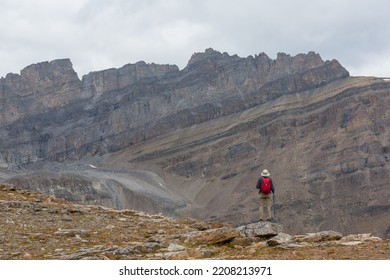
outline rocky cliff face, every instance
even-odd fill
[[[53,172],[70,172],[66,168],[52,169],[51,162],[86,162],[92,159],[99,168],[94,173],[81,171],[77,175],[90,177],[83,186],[88,190],[96,178],[104,178],[95,189],[113,190],[117,194],[104,195],[107,204],[125,190],[137,190],[128,194],[126,208],[140,207],[131,196],[145,197],[145,192],[133,184],[135,177],[121,178],[119,188],[117,177],[108,181],[106,171],[146,170],[156,173],[169,190],[158,192],[159,184],[145,184],[150,180],[143,178],[140,184],[153,193],[145,200],[151,205],[148,211],[157,210],[160,201],[173,205],[177,215],[185,215],[237,224],[257,220],[257,195],[254,187],[257,177],[264,167],[270,170],[277,187],[276,206],[277,217],[289,232],[294,233],[332,229],[345,233],[370,232],[384,237],[389,227],[389,160],[389,99],[390,83],[384,79],[350,77],[347,71],[336,61],[323,61],[319,55],[312,52],[295,56],[280,53],[275,60],[264,54],[242,58],[209,49],[202,53],[195,53],[183,71],[172,65],[158,65],[141,62],[126,65],[121,68],[89,73],[79,80],[69,60],[59,60],[33,65],[22,70],[20,75],[10,74],[0,80],[0,134],[1,138],[0,165],[4,168],[37,168],[38,163]],[[46,192],[55,187],[52,180],[31,184],[31,178],[18,175],[18,183],[37,190],[39,184],[46,185]],[[173,212],[168,206],[164,211]]]
[[[28,118],[33,115],[37,115],[55,108],[61,107],[71,102],[76,98],[82,98],[81,91],[81,82],[72,67],[72,64],[69,59],[63,59],[50,62],[39,63],[29,66],[22,70],[20,75],[16,74],[9,74],[4,78],[1,79],[0,86],[1,111],[0,118],[0,125],[5,126],[14,123],[21,119]]]
[[[69,60],[59,60],[32,65],[22,70],[20,75],[10,74],[0,80],[1,113],[0,133],[4,142],[0,157],[3,166],[26,164],[42,160],[55,160],[78,159],[86,155],[102,154],[115,151],[169,132],[237,112],[264,102],[268,102],[282,95],[316,87],[347,76],[348,72],[335,61],[324,63],[317,54],[311,53],[294,57],[284,54],[279,54],[276,60],[271,60],[264,54],[254,57],[242,58],[225,54],[210,49],[203,53],[194,54],[185,69],[180,72],[176,66],[139,63],[126,65],[119,69],[111,69],[88,74],[80,81],[72,68]]]

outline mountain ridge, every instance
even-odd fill
[[[263,78],[262,73],[253,72],[260,67],[254,64],[255,59],[224,55],[209,48],[197,63],[189,63],[189,69],[185,68],[180,72],[176,66],[148,64],[141,62],[126,65],[118,69],[110,69],[86,74],[80,82],[68,59],[58,60],[31,65],[22,70],[20,76],[10,75],[0,80],[2,105],[2,115],[0,119],[0,125],[5,126],[12,123],[12,127],[5,128],[11,133],[14,128],[18,134],[18,121],[20,120],[23,132],[28,133],[36,144],[35,152],[26,155],[2,154],[2,165],[9,163],[28,163],[52,156],[55,160],[59,160],[71,153],[73,157],[87,153],[95,153],[107,146],[114,147],[117,139],[107,144],[102,140],[111,134],[125,133],[124,137],[133,139],[123,142],[117,149],[154,137],[173,127],[176,129],[212,119],[221,115],[221,106],[227,109],[226,115],[249,106],[241,92],[252,92],[257,95],[255,87],[262,87],[263,99],[274,98],[281,94],[299,90],[349,75],[336,61],[324,62],[321,67],[331,68],[317,71],[303,66],[304,72],[296,65],[296,59],[306,65],[313,61],[314,69],[318,66],[319,56],[313,53],[307,54],[307,63],[301,54],[293,58],[284,54],[279,54],[276,60],[267,59],[263,54],[257,58],[263,65],[272,63],[275,67],[269,67],[270,77]],[[87,120],[86,129],[94,129],[95,133],[87,131],[86,139],[77,139],[75,143],[62,137],[67,131],[59,132],[60,136],[43,133],[41,126],[29,131],[23,119],[26,114],[30,117],[37,115],[46,121],[45,126],[58,119],[67,121],[82,118]],[[100,144],[91,151],[83,151],[83,147],[74,152],[66,149],[77,148],[91,142]],[[296,68],[298,72],[274,83],[274,75],[277,81],[284,69],[285,74]],[[160,76],[168,76],[168,85],[163,81],[157,81]],[[217,57],[214,67],[209,61],[212,57]],[[191,97],[191,92],[199,92],[196,99]],[[108,123],[98,119],[97,116],[108,118]],[[79,133],[66,138],[80,138]],[[47,150],[60,151],[58,156]],[[79,115],[83,111],[88,111],[88,115]],[[213,68],[217,67],[221,73],[217,73]],[[116,97],[108,97],[111,91]],[[180,74],[172,78],[171,73]],[[121,106],[132,106],[121,110]],[[33,137],[36,133],[40,134],[38,138]],[[230,73],[233,67],[239,68]],[[226,63],[230,68],[224,69]],[[162,132],[157,129],[163,126]],[[199,65],[194,69],[193,64]],[[28,147],[30,151],[35,147]],[[237,76],[236,73],[245,73]],[[28,82],[33,84],[27,87]],[[46,118],[45,113],[51,116]],[[222,93],[219,88],[224,88]]]

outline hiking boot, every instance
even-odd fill
[[[271,222],[271,219],[267,219],[267,222]]]

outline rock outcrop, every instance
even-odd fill
[[[18,74],[10,74],[0,80],[0,167],[9,169],[0,173],[2,180],[15,180],[31,189],[39,189],[44,180],[36,181],[31,171],[78,175],[74,182],[88,182],[83,186],[93,194],[87,199],[78,189],[75,195],[65,194],[78,202],[99,201],[120,208],[136,208],[150,206],[141,210],[174,214],[239,225],[252,223],[257,217],[257,195],[254,185],[263,167],[269,169],[276,185],[276,216],[289,234],[334,230],[343,234],[371,232],[380,237],[388,237],[389,231],[390,131],[389,81],[385,79],[351,76],[336,60],[324,61],[314,52],[292,56],[281,53],[273,60],[263,53],[245,58],[209,49],[204,52],[194,54],[184,69],[180,70],[176,66],[139,63],[125,65],[121,68],[92,72],[79,79],[68,59],[45,62],[29,66]],[[145,170],[161,179],[149,185],[150,177],[135,184],[130,170]],[[71,188],[72,180],[64,180],[64,184],[49,184],[45,192]],[[100,168],[92,172],[82,169],[74,173],[80,166],[91,162]],[[122,197],[125,190],[128,194],[125,202],[108,202],[113,198]],[[119,184],[116,171],[124,174]],[[23,176],[27,172],[31,178]]]
[[[41,114],[52,109],[60,108],[77,99],[89,97],[87,92],[82,92],[82,84],[73,68],[71,61],[68,59],[61,59],[48,62],[44,62],[31,65],[23,69],[20,74],[9,74],[0,80],[0,100],[2,100],[0,107],[0,124],[2,127],[16,122],[25,118]]]

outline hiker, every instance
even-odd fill
[[[259,211],[260,217],[259,215],[259,220],[260,222],[265,221],[266,216],[265,215],[263,207],[265,206],[268,212],[267,221],[271,221],[272,214],[271,211],[271,191],[273,194],[275,190],[271,177],[270,179],[270,174],[268,170],[264,169],[261,174],[261,176],[258,180],[256,185],[256,189],[258,189],[260,194],[259,199],[260,204]]]

